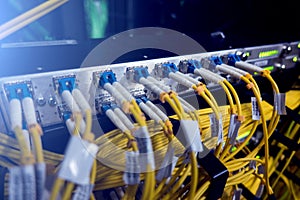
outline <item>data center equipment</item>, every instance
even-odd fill
[[[0,199],[170,199],[253,199],[289,197],[299,200],[299,159],[296,154],[299,150],[299,95],[296,88],[299,77],[300,41],[249,47],[123,63],[6,77],[0,78],[0,154],[1,178]],[[293,179],[287,180],[291,173],[297,174]],[[288,191],[283,193],[282,188]]]

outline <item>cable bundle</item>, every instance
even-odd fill
[[[105,91],[113,98],[112,102],[100,104],[101,114],[109,118],[116,128],[95,139],[92,130],[92,109],[71,78],[59,79],[58,94],[69,109],[62,112],[62,117],[71,135],[65,154],[61,155],[43,150],[40,139],[42,132],[36,120],[32,98],[25,98],[21,101],[17,98],[11,99],[11,120],[16,139],[0,133],[0,165],[11,169],[15,166],[32,165],[35,161],[53,166],[56,178],[51,188],[49,199],[94,199],[100,194],[105,196],[108,192],[111,199],[209,199],[214,197],[223,198],[238,196],[243,187],[250,190],[258,198],[274,195],[273,189],[281,179],[287,184],[291,196],[296,197],[295,186],[283,175],[296,151],[292,152],[281,171],[275,170],[285,149],[282,145],[278,156],[274,158],[269,157],[269,139],[275,131],[281,115],[285,114],[284,105],[284,94],[280,93],[278,87],[269,72],[238,60],[230,66],[212,58],[214,72],[190,60],[180,64],[178,69],[174,63],[162,63],[155,66],[153,73],[150,75],[145,67],[136,67],[127,72],[127,81],[140,84],[159,97],[162,106],[168,105],[175,114],[169,116],[144,95],[135,97],[118,81],[112,71],[105,71],[97,74],[97,88]],[[186,100],[160,81],[165,78],[171,79],[193,91],[205,101],[209,107],[197,110]],[[269,81],[274,91],[274,107],[263,100],[259,87],[252,75],[244,69],[258,72]],[[246,88],[253,96],[251,103],[241,103],[235,88],[221,74],[228,74],[245,83]],[[210,82],[220,85],[226,94],[228,105],[220,106],[205,84],[193,78],[194,75],[200,76]],[[34,144],[34,150],[27,142],[22,120],[22,111]],[[285,135],[295,140],[299,126],[292,121]],[[8,176],[9,180],[16,172],[12,171]],[[8,187],[7,192],[11,195],[12,189]]]

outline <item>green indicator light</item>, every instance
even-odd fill
[[[259,58],[268,57],[273,56],[278,54],[280,52],[277,50],[271,50],[269,51],[264,51],[259,53]]]
[[[248,58],[250,56],[250,52],[246,52],[245,54]]]
[[[260,159],[261,158],[258,154],[255,158]]]
[[[292,62],[297,62],[298,61],[298,57],[296,56],[295,57],[294,56],[292,60],[294,61]]]
[[[232,152],[236,151],[237,147],[233,146],[235,147],[232,147],[231,152]]]
[[[297,47],[300,48],[300,44],[299,42]]]
[[[274,70],[274,66],[269,66],[262,69],[272,71]]]

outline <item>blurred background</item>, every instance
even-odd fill
[[[208,51],[215,51],[225,49],[296,41],[300,40],[300,34],[298,30],[299,20],[299,2],[290,0],[278,1],[243,0],[245,1],[231,0],[150,0],[146,1],[136,0],[70,0],[59,7],[30,24],[0,40],[0,77],[74,68],[78,68],[91,50],[102,41],[115,34],[131,29],[141,27],[160,27],[172,29],[186,34],[198,42]],[[17,16],[45,2],[44,0],[8,0],[0,2],[0,26]],[[144,49],[126,54],[117,59],[115,63],[172,56],[171,52],[149,49]]]

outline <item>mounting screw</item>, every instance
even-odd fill
[[[40,106],[44,106],[46,103],[46,101],[44,97],[40,97],[36,99],[37,105]]]
[[[50,97],[48,101],[48,104],[53,107],[57,105],[57,101],[56,101],[55,97]]]

